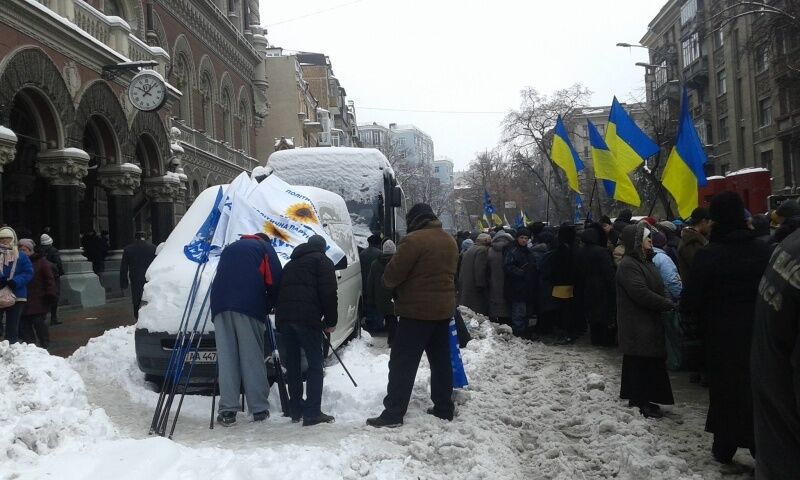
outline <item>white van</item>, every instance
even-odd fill
[[[195,273],[198,271],[197,264],[188,260],[184,254],[183,247],[190,242],[206,218],[217,196],[219,185],[207,189],[200,194],[173,230],[159,254],[148,269],[143,301],[135,331],[135,347],[138,366],[150,381],[161,383],[173,348]],[[323,226],[332,239],[346,254],[347,266],[336,271],[338,287],[338,325],[331,337],[331,344],[336,348],[347,340],[360,334],[359,312],[362,301],[360,266],[356,242],[352,229],[349,212],[341,196],[315,187],[296,187],[297,191],[306,195],[317,205]],[[192,375],[193,381],[200,383],[215,377],[216,349],[213,332],[213,323],[208,319]],[[209,261],[208,267],[204,269],[194,309],[196,313],[213,279],[215,264]],[[189,321],[195,322],[194,314]]]

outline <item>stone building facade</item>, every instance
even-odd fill
[[[795,65],[800,57],[800,38],[789,36],[771,39],[755,45],[753,33],[764,22],[770,21],[770,16],[754,14],[740,16],[718,28],[714,21],[727,3],[716,0],[669,0],[649,24],[647,33],[640,42],[650,50],[650,64],[646,73],[648,100],[666,121],[674,123],[678,115],[681,83],[690,88],[690,105],[696,128],[708,153],[707,175],[719,175],[749,167],[765,167],[772,173],[772,192],[796,191],[800,185],[800,88],[796,74],[786,67],[792,58]]]
[[[93,305],[103,303],[107,294],[118,294],[118,267],[122,248],[131,241],[136,230],[145,230],[155,243],[163,242],[190,203],[207,186],[226,182],[245,170],[250,171],[267,152],[268,138],[261,132],[268,110],[265,59],[267,41],[260,23],[257,0],[168,0],[157,2],[145,0],[21,0],[4,3],[0,13],[0,173],[2,177],[0,220],[35,238],[48,226],[65,258],[67,273],[62,279],[63,297],[72,304]],[[128,101],[127,88],[136,70],[110,72],[106,67],[137,61],[156,62],[152,68],[166,78],[168,95],[163,108],[152,112],[139,111]],[[98,279],[81,254],[81,234],[91,230],[109,232],[111,253],[106,260],[106,271]]]

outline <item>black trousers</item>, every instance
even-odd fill
[[[21,317],[20,321],[19,330],[20,338],[23,342],[37,345],[44,349],[48,348],[50,340],[49,335],[49,329],[46,320],[46,314],[38,314],[36,315],[26,315]]]
[[[390,356],[387,394],[384,400],[385,409],[382,416],[393,421],[402,420],[407,411],[422,353],[426,353],[431,368],[431,398],[434,404],[434,411],[438,417],[452,418],[454,409],[452,398],[452,370],[449,341],[449,319],[431,321],[401,317],[393,343]]]

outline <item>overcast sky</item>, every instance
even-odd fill
[[[447,156],[455,162],[457,170],[464,169],[477,152],[497,146],[501,135],[500,123],[508,110],[519,106],[520,90],[528,85],[546,93],[580,82],[594,92],[592,105],[609,105],[614,94],[623,102],[643,93],[643,69],[633,64],[647,60],[646,49],[615,47],[618,42],[637,43],[666,0],[567,0],[555,1],[533,0],[407,0],[391,2],[384,0],[307,0],[292,3],[261,0],[261,22],[267,26],[270,44],[288,49],[325,53],[330,57],[335,74],[355,104],[359,124],[368,122],[414,124],[432,136],[436,156]],[[446,113],[442,112],[496,112],[500,113]]]

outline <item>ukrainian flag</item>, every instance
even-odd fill
[[[636,124],[622,107],[614,96],[605,135],[605,142],[610,150],[614,155],[621,168],[625,173],[629,173],[643,163],[645,159],[658,154],[660,149]]]
[[[582,170],[584,166],[577,153],[569,141],[568,133],[559,114],[555,128],[553,142],[550,155],[553,162],[565,171],[570,188],[580,194],[578,183],[578,172]]]
[[[592,122],[587,120],[592,159],[596,178],[604,179],[603,183],[607,193],[610,197],[616,200],[636,207],[640,206],[641,200],[631,180],[628,175],[628,171],[624,170],[601,136]]]
[[[688,90],[684,87],[676,143],[669,156],[662,176],[662,183],[675,199],[681,218],[689,217],[693,209],[699,206],[698,188],[707,185],[704,168],[707,158],[703,146],[695,129],[688,105]]]

